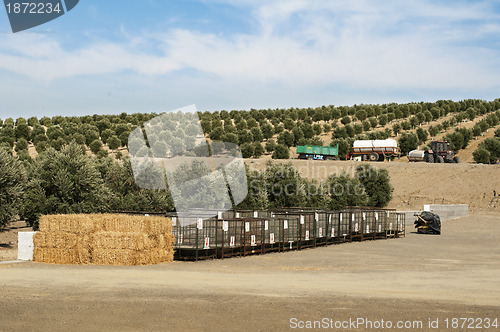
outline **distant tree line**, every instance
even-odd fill
[[[245,158],[257,158],[266,152],[276,159],[286,159],[290,158],[289,149],[298,145],[325,145],[319,135],[331,134],[332,145],[340,144],[341,158],[347,154],[353,141],[357,139],[384,139],[407,132],[404,140],[409,137],[409,142],[403,144],[402,152],[406,153],[415,147],[415,140],[410,131],[416,129],[417,140],[421,145],[429,136],[433,137],[466,119],[471,120],[500,109],[500,99],[488,101],[470,99],[458,102],[443,100],[432,103],[427,102],[400,104],[337,106],[332,105],[313,108],[269,109],[242,111],[198,112],[204,133],[213,141],[221,141],[239,144]],[[58,151],[65,145],[71,142],[77,143],[101,157],[105,157],[108,153],[105,148],[114,151],[119,160],[122,156],[118,149],[127,147],[130,131],[159,115],[155,113],[145,114],[140,113],[130,114],[123,113],[119,115],[97,115],[64,117],[60,116],[36,118],[36,117],[0,120],[0,145],[15,151],[21,160],[29,159],[28,148],[32,143],[39,154],[50,147]],[[426,131],[418,127],[423,124],[441,119],[440,118],[453,116],[439,124],[431,126]],[[482,120],[473,130],[476,136],[483,131],[484,124]],[[182,138],[175,137],[179,145],[183,145]],[[460,140],[449,137],[455,142]]]

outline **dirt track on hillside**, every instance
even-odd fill
[[[195,263],[181,262],[144,267],[62,266],[31,263],[0,265],[0,305],[2,309],[0,330],[20,331],[33,330],[115,330],[120,331],[145,330],[260,331],[289,329],[291,317],[303,320],[320,320],[327,317],[336,320],[363,318],[396,322],[400,320],[421,321],[428,325],[428,319],[440,319],[440,331],[444,326],[444,319],[456,317],[487,318],[500,318],[500,219],[494,216],[473,216],[444,223],[442,236],[423,236],[412,233],[409,226],[406,238],[345,244],[300,251]]]
[[[383,168],[388,170],[391,178],[391,182],[395,189],[389,207],[401,210],[422,210],[424,204],[469,204],[471,213],[479,212],[484,213],[500,213],[500,165],[454,164],[436,164],[397,162],[369,163],[376,168]],[[293,160],[284,162],[291,162],[303,177],[324,180],[329,176],[339,174],[343,171],[353,175],[356,167],[363,163],[352,161],[322,161]],[[251,169],[264,170],[267,161],[256,159],[246,161]],[[498,196],[493,196],[495,191]]]

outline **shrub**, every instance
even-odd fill
[[[273,139],[266,141],[266,146],[265,148],[267,152],[273,152],[276,147],[276,143]]]
[[[261,128],[262,134],[265,139],[268,139],[272,137],[274,132],[273,126],[268,123],[265,123]]]
[[[254,147],[252,144],[248,143],[245,143],[241,145],[241,150],[243,158],[250,158],[253,156],[254,152]]]
[[[341,123],[345,125],[349,124],[351,122],[351,118],[349,116],[345,116],[341,119]]]
[[[111,193],[105,186],[100,174],[92,158],[86,155],[83,147],[74,143],[72,143],[63,147],[60,152],[50,148],[36,158],[30,171],[25,197],[23,212],[26,221],[36,230],[38,226],[38,219],[40,215],[51,214],[82,213],[95,213],[108,211],[107,203]]]
[[[260,158],[264,152],[264,148],[260,142],[254,142],[253,144],[254,148],[254,152],[253,156],[256,158]]]
[[[261,172],[255,171],[250,171],[248,166],[246,164],[246,173],[248,189],[248,194],[244,200],[236,207],[239,209],[251,210],[262,209],[267,209],[269,206],[269,201],[267,195],[266,188],[266,184],[264,176]]]
[[[24,167],[18,159],[10,154],[4,149],[0,148],[0,225],[0,229],[4,227],[9,222],[19,214],[19,211],[22,206],[25,188],[26,176]]]
[[[367,117],[367,114],[365,110],[362,109],[357,111],[356,112],[355,114],[357,119],[363,122]]]
[[[115,150],[121,146],[121,140],[115,135],[114,135],[110,137],[107,142],[109,148],[113,150]]]
[[[111,129],[104,129],[101,133],[101,139],[104,144],[106,144],[107,143],[109,138],[115,135],[115,132]]]
[[[289,159],[290,155],[289,154],[289,150],[287,146],[281,144],[277,144],[274,148],[274,153],[273,151],[272,158],[275,159]]]
[[[330,176],[326,181],[330,198],[328,204],[328,208],[332,210],[340,210],[348,206],[366,206],[368,199],[368,197],[364,188],[357,178],[352,178],[345,172],[338,176]]]
[[[300,176],[297,170],[290,164],[272,164],[268,163],[265,172],[265,180],[267,187],[268,199],[271,208],[290,207],[304,206],[306,204],[305,181]]]
[[[489,151],[486,149],[482,147],[473,152],[473,157],[475,162],[478,163],[485,164],[489,164],[491,155]]]
[[[386,207],[392,199],[393,188],[390,183],[390,179],[388,171],[385,169],[376,169],[369,165],[359,165],[356,170],[356,176],[364,187],[368,197],[368,205],[374,207]]]
[[[278,135],[278,144],[283,145],[289,147],[293,146],[294,142],[294,135],[289,131],[284,131]]]
[[[214,141],[220,141],[225,133],[222,127],[217,127],[213,129],[210,134],[210,138]]]
[[[418,136],[412,133],[405,133],[407,132],[403,133],[400,139],[399,140],[399,146],[401,153],[406,154],[415,149],[418,147]]]
[[[368,119],[370,123],[370,125],[372,128],[376,128],[378,124],[378,120],[374,117],[372,117]]]
[[[419,144],[422,144],[427,140],[428,136],[428,132],[425,130],[421,128],[418,128],[416,131],[416,133],[418,138]]]
[[[97,140],[92,141],[89,147],[92,152],[96,155],[102,150],[102,146],[103,146],[101,141],[96,139]]]
[[[28,143],[26,139],[23,138],[19,138],[15,145],[15,150],[18,154],[19,153],[22,151],[27,151],[28,149]]]
[[[500,138],[494,137],[492,138],[488,138],[480,145],[490,152],[491,157],[490,158],[490,162],[496,162],[497,159],[500,158]]]

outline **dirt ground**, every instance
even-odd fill
[[[402,330],[429,330],[429,320],[439,319],[439,330],[445,330],[445,319],[461,318],[500,318],[500,215],[476,215],[444,223],[442,236],[417,236],[409,226],[405,238],[344,244],[293,252],[198,262],[180,262],[143,267],[63,266],[32,263],[0,264],[0,331],[52,330],[57,331],[110,330],[119,331],[158,330],[181,331],[252,331],[289,330],[295,322],[318,321],[325,319],[341,322],[348,320],[367,319],[372,322],[389,321],[394,324],[408,321],[416,327]],[[365,329],[368,325],[358,325],[357,329]]]
[[[17,260],[18,232],[28,232],[33,230],[29,227],[27,227],[25,221],[17,221],[17,222],[10,223],[6,229],[0,231],[0,261],[8,261]]]

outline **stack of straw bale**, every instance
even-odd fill
[[[96,215],[65,215],[45,216],[40,219],[39,230],[34,237],[34,261],[47,263],[62,264],[130,265],[147,265],[173,261],[174,247],[174,237],[172,233],[172,223],[170,219],[161,217],[152,217],[108,214]]]

